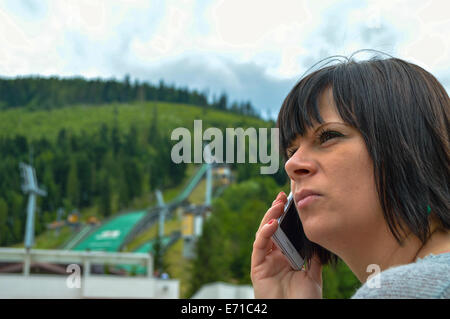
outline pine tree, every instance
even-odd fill
[[[123,146],[123,150],[126,155],[130,157],[138,156],[139,155],[138,136],[138,132],[135,124],[132,124],[128,133],[125,137],[125,142]]]
[[[55,183],[52,170],[51,170],[50,166],[45,166],[42,182],[43,186],[47,189],[47,196],[42,198],[42,209],[45,211],[55,211],[57,206],[60,201],[58,188]]]
[[[228,98],[226,93],[222,93],[217,103],[217,108],[221,110],[226,110],[228,106]]]
[[[223,229],[217,222],[217,220],[212,219],[205,221],[202,235],[198,240],[195,250],[196,257],[193,261],[193,264],[188,295],[191,296],[196,292],[205,284],[218,281],[227,281],[230,277],[229,266],[229,261],[227,260],[230,256],[229,238],[224,234]]]
[[[157,146],[157,144],[159,141],[158,122],[158,108],[156,104],[153,107],[151,122],[150,127],[148,133],[147,142],[148,140],[149,145],[153,146]]]
[[[79,207],[80,201],[80,189],[78,176],[77,163],[75,159],[71,159],[70,167],[67,182],[67,195],[72,207]]]
[[[88,158],[86,153],[81,152],[77,159],[77,167],[79,183],[79,207],[86,207],[90,205],[91,201],[92,189],[93,187],[92,182],[93,164]]]
[[[111,203],[111,196],[112,198],[111,189],[110,178],[108,173],[103,170],[102,170],[99,175],[99,190],[100,194],[99,201],[99,208],[100,214],[101,214],[106,217],[110,216],[112,212]]]
[[[117,177],[117,185],[116,189],[118,190],[118,208],[121,209],[127,208],[129,204],[131,199],[130,195],[129,186],[126,178],[124,164],[123,160],[121,158],[120,163],[122,164],[117,166],[119,167],[115,170],[115,173]]]
[[[124,167],[124,178],[126,183],[128,187],[128,195],[129,199],[134,199],[132,198],[139,197],[142,193],[142,172],[140,166],[136,160],[131,158],[124,159],[123,169]]]
[[[112,148],[114,156],[117,156],[121,148],[121,144],[120,133],[118,123],[118,108],[114,106],[114,122],[111,133],[111,138]]]
[[[5,197],[8,201],[8,226],[12,232],[7,236],[7,240],[6,244],[10,245],[14,243],[23,241],[24,237],[24,228],[26,217],[26,198],[19,193],[11,191],[8,191]]]
[[[0,246],[5,246],[7,242],[7,238],[9,231],[7,222],[8,214],[8,209],[6,201],[2,198],[0,196]]]
[[[164,248],[162,245],[162,238],[159,236],[157,236],[154,241],[153,246],[153,252],[154,268],[157,272],[161,274],[163,272],[168,268],[168,266],[164,259]]]

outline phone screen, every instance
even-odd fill
[[[304,233],[303,227],[297,211],[292,200],[284,217],[281,222],[280,227],[289,239],[292,244],[303,259],[305,256],[305,247],[306,243],[305,241],[306,237]]]

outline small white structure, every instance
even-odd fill
[[[172,299],[179,298],[179,280],[173,279],[161,279],[152,277],[153,271],[153,260],[149,254],[141,253],[82,252],[58,250],[30,250],[10,248],[0,248],[0,262],[24,262],[23,274],[0,273],[0,298],[159,298]],[[120,264],[129,264],[147,266],[147,276],[131,277],[108,275],[95,275],[90,273],[91,264],[115,265]],[[66,270],[68,275],[52,275],[30,274],[30,266],[32,262],[64,264],[68,265]],[[83,266],[84,273],[82,275],[80,265]]]
[[[203,285],[199,291],[192,296],[192,299],[254,299],[254,291],[252,286],[248,285],[237,285],[221,282],[214,283]]]

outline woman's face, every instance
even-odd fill
[[[333,101],[331,89],[327,89],[319,98],[319,110],[324,124],[314,123],[313,128],[309,128],[304,136],[298,136],[285,151],[290,157],[285,165],[285,169],[291,181],[291,190],[294,195],[305,189],[320,194],[307,200],[299,207],[297,201],[294,201],[307,237],[312,241],[337,254],[347,249],[358,250],[355,246],[361,245],[361,249],[370,249],[370,240],[375,238],[381,227],[386,228],[376,189],[373,173],[373,163],[368,153],[363,139],[358,130],[345,123],[339,115]]]

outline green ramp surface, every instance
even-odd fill
[[[154,245],[156,241],[155,239],[150,241],[142,245],[133,252],[146,253],[150,253],[148,252],[154,253]],[[167,246],[171,239],[171,236],[165,236],[161,238],[161,246],[163,247]]]
[[[126,271],[127,273],[142,274],[146,274],[146,267],[135,265],[118,265],[117,264],[116,269],[122,269]],[[156,239],[154,239],[147,242],[140,246],[135,250],[132,252],[146,253],[150,253],[154,254],[154,245],[156,241]],[[171,236],[169,235],[170,236],[165,236],[161,238],[161,244],[162,248],[164,248],[169,244],[171,240]]]
[[[171,203],[175,205],[179,204],[187,198],[189,197],[189,196],[200,181],[205,173],[206,173],[209,164],[202,164],[202,165],[197,171],[193,178],[190,181],[181,194],[176,197]]]
[[[145,215],[147,211],[138,211],[125,214],[118,216],[99,228],[84,240],[74,247],[72,250],[83,251],[87,250],[94,251],[100,251],[115,252],[119,251],[120,246],[128,234],[133,228]]]

